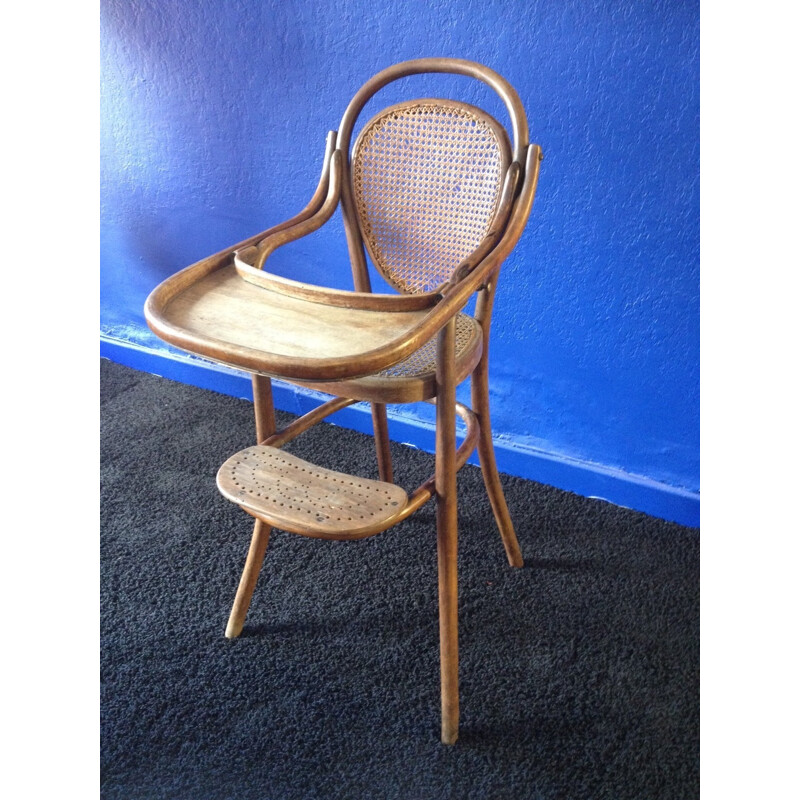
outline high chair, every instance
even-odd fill
[[[436,498],[443,743],[456,742],[459,722],[457,583],[457,473],[477,445],[483,478],[510,565],[522,566],[522,557],[497,473],[489,416],[489,332],[499,269],[521,236],[533,203],[543,151],[530,143],[525,111],[513,87],[493,70],[474,62],[447,58],[427,58],[400,63],[376,74],[359,89],[345,111],[337,131],[329,132],[320,182],[308,205],[296,216],[179,272],[154,288],[145,305],[146,322],[159,337],[179,348],[252,374],[257,443],[233,455],[220,468],[216,482],[222,494],[256,519],[253,536],[225,634],[232,639],[241,633],[272,527],[313,538],[354,540],[374,535],[405,520],[431,498]],[[371,402],[379,480],[340,473],[311,464],[281,450],[283,445],[327,416],[358,401]],[[273,275],[264,268],[276,248],[311,233],[328,221],[341,206],[355,291],[330,289]],[[500,94],[511,120],[511,138],[495,119],[473,105],[449,99],[414,99],[385,108],[364,124],[351,146],[356,121],[369,98],[390,82],[418,73],[454,73],[480,80]],[[436,407],[435,473],[409,493],[393,482],[385,404],[433,401]],[[277,431],[270,387],[272,377],[331,394],[334,398]],[[372,293],[367,256],[397,294]],[[456,401],[456,386],[471,376],[471,409]],[[466,423],[466,436],[459,447],[456,443],[456,414]],[[477,294],[473,317],[463,311]]]

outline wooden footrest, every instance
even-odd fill
[[[217,485],[223,495],[253,515],[278,528],[307,536],[331,539],[357,539],[375,534],[391,526],[407,503],[407,494],[403,489],[393,484],[353,476],[318,467],[272,446],[255,445],[239,452],[227,460],[220,468],[217,475]]]

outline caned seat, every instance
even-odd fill
[[[152,330],[169,343],[200,356],[252,373],[256,442],[225,460],[216,477],[221,494],[256,519],[251,542],[225,633],[232,639],[242,630],[273,527],[312,538],[358,540],[396,526],[434,497],[437,507],[442,742],[451,744],[457,740],[459,719],[458,662],[457,513],[456,474],[477,446],[486,489],[509,564],[520,567],[523,559],[496,469],[489,413],[489,331],[500,267],[521,236],[533,203],[542,155],[539,145],[530,144],[525,110],[514,88],[492,69],[470,61],[435,57],[399,63],[376,74],[355,93],[336,130],[328,134],[320,181],[307,207],[293,217],[178,272],[157,286],[146,301],[145,316]],[[359,401],[370,402],[376,442],[377,476],[350,476],[300,459],[280,448],[333,412]],[[334,290],[273,275],[266,269],[271,253],[327,224],[337,208],[341,208],[355,291]],[[436,454],[432,476],[409,492],[394,483],[385,404],[432,400],[436,407]],[[511,123],[509,131],[481,108],[457,100],[431,97],[407,100],[384,109],[364,124],[354,139],[356,124],[366,103],[388,83],[419,73],[450,73],[471,77],[493,89],[503,101]],[[328,393],[334,397],[278,431],[270,387],[273,377]],[[377,270],[397,293],[377,294],[371,290],[370,269]],[[471,408],[456,401],[456,386],[471,378]],[[456,444],[455,415],[467,424],[463,442]],[[477,296],[473,315],[464,309]]]
[[[360,400],[379,401],[383,403],[405,403],[428,400],[436,396],[436,360],[437,340],[432,338],[404,360],[373,375],[337,383],[318,382],[301,384],[307,387]],[[455,367],[457,383],[461,382],[471,374],[481,357],[483,341],[482,329],[477,320],[466,314],[458,314],[456,318],[455,347]]]

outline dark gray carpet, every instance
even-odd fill
[[[454,747],[440,745],[436,550],[433,503],[394,530],[357,543],[325,542],[274,532],[242,638],[228,642],[223,633],[251,534],[251,519],[215,490],[215,471],[228,456],[252,442],[252,404],[162,379],[101,360],[102,392],[101,626],[102,798],[145,799],[426,798],[691,798],[699,796],[699,531],[513,477],[502,477],[527,566],[515,571],[506,562],[477,467],[468,466],[459,474],[461,736]],[[375,477],[371,439],[324,423],[289,446],[291,452],[325,466]],[[432,455],[393,445],[397,482],[411,489],[432,470]]]

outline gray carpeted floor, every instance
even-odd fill
[[[436,548],[433,503],[394,530],[358,543],[325,542],[274,532],[243,635],[231,642],[223,634],[249,541],[252,520],[215,490],[215,471],[228,456],[252,443],[252,404],[172,382],[101,360],[102,461],[101,555],[102,797],[130,800],[336,798],[570,798],[688,799],[699,796],[699,531],[521,479],[502,476],[526,564],[520,571],[508,567],[477,468],[468,466],[459,475],[461,736],[455,747],[440,745]],[[375,478],[371,439],[324,423],[286,448],[315,463]],[[433,456],[394,444],[396,480],[411,489],[432,471]]]

